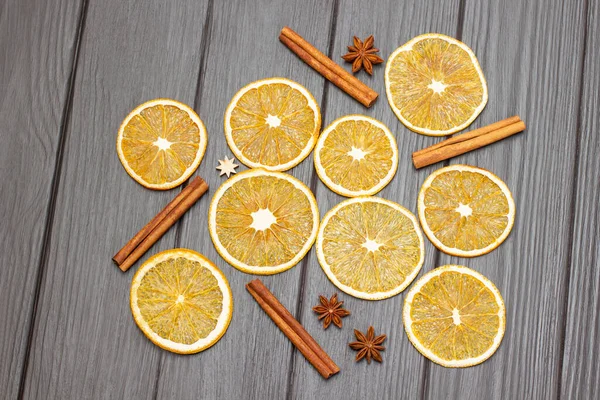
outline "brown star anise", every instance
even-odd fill
[[[370,365],[371,358],[380,363],[382,362],[382,358],[380,352],[386,349],[381,344],[387,339],[385,334],[375,337],[374,333],[374,329],[371,325],[368,329],[366,336],[361,332],[355,329],[354,331],[357,341],[348,344],[352,349],[358,351],[356,357],[356,361],[359,361],[365,357],[367,361]]]
[[[363,66],[365,70],[371,76],[373,71],[373,65],[382,63],[384,60],[374,53],[379,52],[379,49],[373,47],[374,43],[374,38],[372,34],[363,42],[354,35],[353,46],[348,46],[349,53],[341,57],[347,62],[352,62],[352,72],[355,73],[359,71]]]
[[[312,308],[316,313],[320,314],[318,318],[319,320],[323,319],[323,325],[324,329],[327,329],[332,321],[338,328],[342,328],[342,323],[341,318],[348,316],[351,313],[347,310],[342,308],[343,302],[337,301],[337,294],[334,294],[329,301],[328,299],[320,294],[319,299],[321,304]]]

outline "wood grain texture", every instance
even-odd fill
[[[77,29],[81,8],[81,1],[53,0],[47,2],[8,0],[0,4],[0,218],[2,222],[0,229],[0,339],[0,399],[16,398],[27,352],[28,338],[40,262],[43,256],[46,218],[50,204],[53,182],[53,174],[60,142],[61,124],[68,94],[69,78],[77,41]]]
[[[599,118],[600,96],[599,44],[600,1],[592,0],[475,1],[259,0],[255,1],[181,0],[176,2],[123,0],[6,0],[0,4],[0,212],[4,224],[0,228],[0,398],[18,398],[21,371],[27,370],[21,385],[23,398],[298,399],[331,398],[511,399],[532,398],[590,399],[600,397],[600,242]],[[216,253],[207,230],[208,205],[224,177],[218,177],[217,160],[231,155],[223,134],[223,112],[236,90],[257,79],[283,75],[307,87],[321,105],[324,127],[343,114],[366,114],[384,122],[397,137],[400,159],[396,177],[378,196],[398,202],[415,213],[417,194],[424,179],[442,163],[415,171],[410,153],[442,140],[412,133],[399,122],[388,105],[384,87],[384,64],[374,67],[373,78],[361,71],[357,77],[379,92],[379,100],[368,110],[309,68],[278,41],[279,30],[286,24],[347,69],[341,58],[354,34],[363,39],[372,33],[383,58],[415,35],[434,31],[460,38],[476,52],[488,81],[489,103],[470,130],[518,113],[528,126],[524,133],[449,161],[487,168],[503,179],[514,193],[518,219],[507,241],[490,254],[470,260],[448,256],[437,251],[426,238],[426,260],[420,275],[447,262],[466,265],[488,276],[500,289],[507,307],[507,332],[498,352],[481,366],[457,370],[440,367],[423,358],[407,340],[402,321],[403,294],[387,300],[372,302],[356,299],[339,291],[324,275],[313,249],[297,267],[278,275],[260,278],[341,367],[341,372],[325,382],[247,294],[244,285],[255,277],[232,268]],[[137,104],[156,97],[171,97],[195,107],[207,127],[210,144],[197,174],[210,184],[209,192],[126,274],[113,265],[110,257],[181,189],[160,193],[142,188],[125,173],[116,154],[115,141],[120,122]],[[234,315],[228,331],[216,345],[199,355],[181,356],[163,351],[146,339],[130,317],[129,288],[134,271],[147,257],[174,246],[192,248],[216,262],[228,278],[234,295]],[[355,352],[348,347],[354,328],[364,331],[371,325],[388,336],[382,364],[354,363]],[[343,320],[343,329],[323,329],[312,309],[321,293],[329,296],[336,291],[352,314]],[[345,198],[332,193],[315,175],[312,155],[289,172],[312,187],[322,215]],[[77,27],[81,15],[84,21],[75,74],[71,76],[78,35]],[[76,76],[70,93],[69,77]]]
[[[158,390],[158,398],[196,399],[200,397],[210,399],[239,399],[254,398],[277,399],[285,398],[288,388],[288,374],[293,348],[291,343],[259,307],[243,286],[255,277],[236,270],[218,255],[209,236],[207,225],[208,208],[213,194],[225,180],[215,168],[224,156],[232,157],[224,136],[223,117],[226,108],[234,94],[246,84],[258,79],[280,76],[294,80],[305,86],[320,104],[323,96],[324,79],[294,56],[278,39],[281,28],[286,25],[294,28],[316,47],[327,51],[332,13],[331,3],[318,0],[279,1],[263,0],[256,2],[215,2],[205,67],[201,74],[205,77],[199,93],[198,111],[209,132],[209,146],[198,173],[209,183],[210,190],[183,219],[179,246],[197,250],[215,262],[228,278],[234,297],[233,319],[227,333],[214,347],[196,356],[182,357],[167,353],[163,354]],[[301,264],[279,275],[260,277],[263,282],[292,314],[296,315],[296,301],[300,295],[299,290],[302,268]],[[309,185],[313,172],[312,155],[290,171],[292,175]],[[310,372],[321,377],[309,364]],[[242,165],[238,171],[247,169]]]
[[[567,268],[570,274],[566,313],[566,321],[560,397],[564,399],[596,399],[600,397],[600,320],[600,213],[599,209],[600,201],[600,137],[598,133],[600,126],[598,111],[600,107],[600,66],[599,62],[600,32],[598,28],[600,21],[600,2],[590,1],[587,12],[585,59],[583,66],[583,86],[579,112],[578,129],[580,137],[578,150],[579,158],[577,168],[575,209],[573,215],[573,237],[571,245],[571,261]]]
[[[200,59],[200,43],[207,2],[191,0],[170,4],[160,1],[91,0],[89,4],[81,47],[70,122],[67,132],[60,186],[58,191],[48,259],[42,281],[24,393],[26,398],[152,398],[161,350],[148,341],[134,323],[129,307],[129,288],[134,269],[124,275],[111,261],[112,255],[174,196],[175,191],[157,192],[144,189],[127,175],[117,156],[115,142],[119,125],[128,112],[143,101],[158,97],[169,97],[191,104],[194,99]],[[160,250],[173,247],[175,231],[171,229],[143,259]]]
[[[435,399],[455,398],[468,399],[549,399],[557,397],[560,367],[562,316],[563,305],[566,300],[567,265],[571,248],[569,240],[571,225],[569,218],[573,201],[573,175],[577,142],[576,125],[580,87],[580,66],[585,25],[585,11],[581,2],[481,2],[467,0],[461,39],[472,47],[480,62],[488,83],[489,99],[487,106],[471,128],[475,128],[514,115],[520,115],[527,125],[527,130],[522,134],[451,160],[450,164],[470,164],[490,170],[504,180],[512,192],[516,203],[516,221],[511,234],[500,247],[487,255],[471,259],[452,257],[442,254],[439,264],[461,264],[477,270],[494,282],[502,293],[507,311],[506,331],[502,344],[494,356],[481,365],[472,368],[453,370],[431,364],[427,377],[426,398]],[[438,166],[432,166],[427,169],[432,172]]]
[[[361,398],[418,398],[421,392],[424,358],[413,348],[404,332],[402,321],[403,294],[381,301],[367,301],[354,298],[340,291],[328,279],[322,270],[313,251],[308,255],[306,276],[301,299],[301,321],[307,329],[328,352],[341,369],[340,373],[326,381],[312,371],[299,353],[295,351],[294,372],[291,390],[293,399],[336,398],[356,399]],[[357,0],[340,2],[332,58],[349,70],[351,66],[341,59],[354,35],[364,39],[372,33],[375,38],[375,46],[381,50],[381,56],[385,59],[398,47],[416,35],[427,32],[438,32],[454,36],[458,25],[459,15],[459,2],[410,1],[401,3],[382,1],[367,2]],[[384,84],[385,63],[374,67],[373,78],[362,72],[356,75],[379,93],[379,100],[368,110],[334,86],[330,87],[325,105],[324,126],[347,114],[363,114],[374,117],[388,126],[397,139],[399,154],[398,170],[393,180],[378,196],[397,202],[415,213],[418,189],[428,172],[414,170],[411,160],[411,152],[434,143],[435,139],[411,132],[401,124],[388,105]],[[348,347],[348,343],[354,340],[353,328],[364,331],[372,324],[377,334],[384,333],[388,335],[383,354],[383,364],[354,363],[355,352]],[[311,308],[318,303],[319,294],[331,296],[336,291],[352,315],[344,319],[342,331],[332,326],[325,332]],[[322,216],[335,205],[345,199],[330,190],[313,174],[315,192]],[[436,252],[431,244],[426,240],[426,259],[420,275],[432,268]]]

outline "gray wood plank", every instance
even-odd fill
[[[198,172],[210,185],[210,192],[183,218],[180,246],[198,250],[219,266],[228,278],[234,297],[234,313],[228,332],[215,346],[195,356],[183,357],[163,352],[159,382],[158,397],[168,399],[220,398],[225,399],[260,398],[277,399],[286,397],[289,369],[293,346],[259,307],[245,289],[245,284],[256,277],[236,270],[218,255],[211,241],[207,227],[208,208],[213,194],[226,177],[219,177],[216,168],[219,159],[232,154],[226,143],[223,131],[223,114],[232,97],[244,85],[258,79],[279,76],[294,80],[305,86],[320,104],[323,95],[324,79],[299,60],[277,39],[282,26],[289,25],[321,49],[327,49],[332,15],[332,3],[315,0],[280,1],[263,0],[255,2],[215,2],[203,87],[201,89],[198,112],[205,122],[210,135],[208,150]],[[301,278],[302,263],[283,273],[260,278],[291,312],[295,313]],[[311,156],[289,172],[309,185],[313,172]],[[247,169],[242,165],[238,171]]]
[[[111,262],[111,257],[127,240],[171,199],[177,191],[161,192],[146,190],[128,176],[119,161],[115,148],[115,140],[120,123],[130,110],[143,101],[158,97],[171,97],[190,104],[194,101],[201,52],[200,41],[208,2],[191,0],[168,3],[161,1],[120,1],[90,0],[75,85],[71,122],[68,128],[61,177],[47,263],[42,282],[24,394],[28,398],[152,398],[161,350],[148,341],[134,323],[129,308],[129,286],[136,266],[125,275]],[[172,229],[144,258],[162,249],[173,247],[175,234]]]
[[[267,318],[243,287],[252,277],[232,268],[216,254],[205,227],[208,203],[223,179],[214,169],[218,159],[231,154],[223,137],[222,115],[232,95],[248,81],[278,75],[299,81],[313,93],[324,110],[323,127],[344,114],[361,113],[383,120],[397,136],[401,162],[395,179],[379,196],[396,201],[415,212],[417,191],[427,175],[441,165],[414,171],[409,153],[439,140],[414,134],[398,122],[387,104],[383,83],[384,66],[375,67],[375,76],[357,75],[381,93],[377,104],[368,110],[326,82],[277,41],[278,30],[287,23],[321,49],[328,50],[330,27],[334,24],[333,58],[337,61],[354,34],[362,38],[373,33],[384,58],[415,34],[436,30],[456,37],[460,22],[458,0],[443,3],[410,1],[392,4],[382,0],[366,5],[357,0],[341,2],[335,19],[333,2],[289,2],[261,0],[258,4],[215,2],[212,11],[208,51],[202,60],[202,34],[209,3],[186,0],[176,3],[90,0],[54,215],[36,315],[24,392],[25,398],[317,398],[337,396],[345,398],[584,398],[598,398],[600,279],[598,233],[600,192],[596,109],[600,102],[597,58],[599,6],[597,0],[566,2],[492,3],[466,1],[462,39],[475,50],[487,76],[491,100],[473,128],[519,113],[529,126],[526,133],[451,161],[487,167],[506,181],[517,201],[517,223],[507,242],[486,257],[463,259],[440,255],[426,239],[426,260],[422,273],[444,263],[459,263],[476,269],[494,281],[504,295],[508,316],[506,337],[497,354],[481,366],[460,370],[444,369],[418,355],[403,332],[401,311],[404,295],[380,302],[367,302],[339,293],[353,314],[344,320],[344,328],[323,331],[311,309],[319,295],[340,292],[326,279],[312,250],[302,264],[283,274],[262,278],[341,366],[342,373],[325,382]],[[75,40],[80,2],[7,1],[0,8],[0,85],[1,89],[0,212],[7,224],[0,228],[3,264],[15,267],[0,268],[0,398],[16,398],[26,352],[27,335],[42,251],[45,221]],[[128,290],[133,270],[124,275],[109,261],[114,252],[179,190],[164,193],[147,191],[128,177],[115,154],[114,141],[120,121],[137,103],[159,96],[172,97],[196,106],[209,131],[209,148],[198,173],[210,183],[211,191],[144,258],[173,246],[192,247],[215,261],[230,279],[236,307],[229,331],[217,345],[198,356],[177,356],[158,349],[139,332],[130,315]],[[352,328],[364,330],[371,324],[388,336],[383,365],[355,364],[346,343],[353,339]],[[313,173],[312,156],[290,172],[314,188],[322,215],[343,199],[328,190]],[[584,81],[580,75],[585,50]],[[199,93],[195,88],[201,66]]]
[[[597,367],[600,363],[600,315],[600,218],[600,178],[598,174],[600,170],[600,138],[598,134],[600,123],[597,110],[600,106],[600,66],[599,62],[600,32],[597,27],[600,22],[600,3],[594,0],[589,2],[589,9],[587,13],[587,33],[583,74],[583,90],[580,105],[578,130],[581,135],[578,148],[579,158],[577,167],[575,211],[573,215],[573,235],[570,265],[566,267],[570,272],[570,278],[567,301],[568,301],[560,397],[566,399],[592,399],[600,397],[600,371]]]
[[[55,164],[60,141],[61,123],[67,99],[72,60],[75,52],[77,29],[81,8],[81,1],[53,0],[47,2],[8,0],[0,5],[0,120],[0,216],[3,222],[0,228],[0,341],[0,398],[16,398],[26,355],[28,336],[38,277],[38,269],[42,255],[47,212],[49,208]]]
[[[464,163],[488,169],[504,180],[514,195],[517,211],[515,227],[504,244],[488,255],[472,259],[452,257],[442,254],[440,264],[462,264],[481,272],[495,283],[503,295],[507,311],[507,325],[503,342],[494,356],[481,365],[472,368],[452,370],[432,364],[428,375],[427,397],[433,399],[453,398],[470,399],[556,398],[559,381],[561,345],[562,311],[566,300],[567,266],[571,244],[569,240],[571,225],[569,217],[572,205],[574,162],[576,150],[576,119],[580,86],[580,70],[585,22],[585,8],[580,1],[523,2],[519,1],[495,2],[466,1],[462,40],[471,46],[478,57],[488,81],[489,97],[488,105],[471,128],[485,125],[515,114],[520,115],[528,126],[525,133],[485,148],[451,160],[451,164]],[[427,171],[434,171],[439,166],[430,166]]]
[[[294,377],[292,384],[292,398],[304,399],[325,398],[417,398],[421,391],[424,358],[413,348],[404,332],[402,321],[403,294],[383,301],[367,301],[354,298],[339,291],[324,274],[313,251],[309,256],[301,306],[301,321],[340,366],[341,372],[327,381],[323,380],[303,358],[300,353],[295,352]],[[381,56],[385,59],[399,46],[418,34],[429,32],[439,32],[455,36],[459,18],[459,2],[410,1],[402,2],[372,1],[368,2],[355,0],[340,2],[336,33],[334,39],[333,60],[342,63],[341,55],[346,53],[346,47],[355,35],[363,39],[372,33],[375,38],[375,46],[381,50]],[[415,134],[403,126],[389,107],[384,86],[384,64],[374,67],[374,77],[369,77],[364,71],[356,75],[380,94],[376,104],[368,110],[333,86],[329,89],[326,105],[325,125],[346,114],[365,114],[384,122],[396,136],[399,149],[399,165],[395,178],[378,196],[397,202],[416,213],[416,199],[419,188],[428,173],[414,170],[411,159],[412,151],[433,143],[436,139]],[[348,343],[354,340],[353,328],[365,331],[372,324],[377,332],[388,334],[382,364],[354,363],[355,352],[348,347]],[[319,294],[331,296],[336,291],[352,314],[344,319],[342,331],[333,326],[324,331],[311,307],[317,304]],[[322,216],[335,205],[345,199],[330,190],[314,175],[317,198]],[[426,259],[420,276],[433,267],[436,250],[426,241]],[[349,70],[351,64],[342,64]]]

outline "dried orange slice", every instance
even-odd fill
[[[404,326],[409,339],[419,352],[432,361],[446,367],[466,367],[479,364],[491,357],[500,345],[505,331],[505,306],[500,293],[493,283],[479,273],[464,266],[446,265],[435,269],[423,276],[411,289],[406,296],[403,313]]]
[[[224,120],[225,134],[229,146],[238,159],[248,167],[260,167],[273,171],[285,171],[297,165],[309,155],[317,140],[321,123],[320,111],[316,101],[307,89],[295,82],[284,78],[270,78],[254,82],[241,89],[232,99],[226,111]]]
[[[220,270],[204,256],[194,251],[186,249],[172,249],[157,254],[146,261],[134,275],[130,292],[130,305],[136,323],[142,331],[153,343],[166,350],[182,354],[196,353],[206,349],[216,343],[223,335],[227,329],[231,320],[233,304],[232,293],[226,278]]]
[[[414,38],[396,50],[389,58],[386,66],[385,81],[388,100],[393,110],[402,123],[410,129],[421,134],[433,136],[443,136],[457,132],[469,126],[485,107],[488,97],[486,80],[475,55],[467,45],[453,38],[440,34],[429,33]]]
[[[424,261],[424,242],[415,216],[409,211],[396,203],[378,197],[357,197],[343,201],[329,211],[322,220],[316,243],[317,257],[321,266],[328,277],[339,289],[355,297],[370,300],[378,300],[391,297],[401,292],[411,283],[418,273]]]
[[[500,245],[506,238],[512,229],[515,218],[515,205],[511,192],[502,180],[487,170],[465,165],[453,165],[434,171],[423,184],[418,197],[418,207],[419,217],[424,231],[433,244],[442,251],[452,255],[464,257],[474,257],[488,253]]]
[[[340,118],[331,123],[320,135],[315,148],[314,159],[315,168],[318,175],[325,185],[338,194],[348,197],[372,195],[383,189],[392,179],[397,169],[398,161],[398,150],[394,136],[384,124],[372,118],[361,115],[349,115]]]
[[[165,190],[178,186],[190,177],[199,165],[204,155],[207,144],[207,134],[204,125],[194,110],[184,104],[174,100],[166,99],[155,99],[142,104],[134,109],[124,120],[119,129],[117,140],[117,151],[121,162],[129,175],[139,183],[150,189]]]
[[[252,169],[240,173],[224,182],[214,195],[209,210],[209,231],[215,247],[221,256],[234,267],[244,272],[265,275],[282,272],[296,265],[308,252],[315,240],[319,223],[319,214],[316,201],[309,188],[296,178],[284,173],[268,171],[261,169]]]

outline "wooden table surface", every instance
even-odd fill
[[[0,6],[0,366],[0,398],[102,399],[336,399],[598,399],[600,395],[600,156],[600,0],[530,0],[492,1],[470,0],[297,0],[224,1],[212,0],[3,0]],[[402,326],[403,295],[371,303],[340,294],[353,315],[345,319],[343,329],[322,330],[312,310],[318,295],[336,292],[319,266],[313,249],[295,268],[263,280],[341,367],[341,373],[325,382],[258,307],[243,287],[252,277],[233,268],[217,255],[207,232],[207,213],[212,194],[224,180],[215,169],[218,159],[231,155],[223,135],[223,113],[234,92],[251,81],[272,76],[289,77],[310,89],[322,108],[323,127],[344,114],[363,113],[383,121],[397,137],[400,159],[397,175],[379,195],[415,211],[417,194],[423,179],[442,164],[414,170],[410,153],[440,140],[412,133],[399,122],[386,102],[383,65],[375,67],[373,78],[362,72],[356,75],[381,94],[373,108],[366,109],[301,62],[277,40],[280,29],[287,24],[339,63],[352,37],[374,35],[383,57],[417,34],[437,31],[465,41],[477,55],[488,82],[489,102],[471,129],[517,114],[527,123],[527,132],[449,161],[487,168],[503,179],[514,193],[517,209],[516,225],[505,243],[488,255],[466,260],[440,253],[426,239],[426,260],[421,274],[445,263],[465,264],[489,277],[499,288],[507,305],[507,331],[497,354],[481,365],[465,369],[446,369],[428,361],[411,346]],[[166,248],[187,247],[205,254],[223,270],[233,289],[235,310],[228,332],[215,346],[198,355],[182,356],[163,351],[146,339],[133,321],[129,307],[129,285],[139,263],[124,274],[110,261],[113,254],[181,189],[159,192],[144,189],[124,172],[114,146],[119,123],[137,104],[156,97],[174,98],[194,107],[210,133],[208,149],[197,173],[209,183],[210,190],[141,260]],[[388,336],[383,365],[356,363],[347,343],[353,339],[353,327],[364,331],[371,324]],[[289,172],[310,186],[323,214],[343,198],[329,191],[316,176],[311,156]]]

